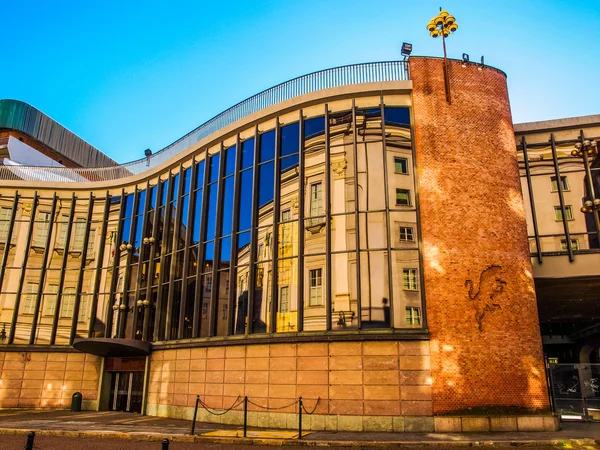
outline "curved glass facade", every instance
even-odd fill
[[[0,190],[1,316],[8,344],[71,344],[76,337],[113,337],[157,341],[267,333],[327,332],[378,329],[410,329],[423,327],[422,288],[412,132],[407,98],[392,96],[338,100],[287,113],[242,129],[178,162],[174,161],[170,169],[132,185],[103,191],[63,190]]]

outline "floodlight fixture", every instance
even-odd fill
[[[412,44],[405,42],[402,45],[401,51],[401,55],[407,57],[412,53]]]

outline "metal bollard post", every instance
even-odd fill
[[[246,395],[244,398],[244,416],[243,433],[243,437],[246,438],[247,436],[247,422],[248,402],[248,398]]]
[[[194,435],[196,422],[197,416],[197,412],[199,404],[199,395],[197,395],[196,403],[195,404],[195,408],[194,412],[192,425],[191,430],[191,435]]]
[[[298,439],[302,439],[302,412],[303,406],[302,401],[302,397],[299,397],[299,430]]]
[[[170,442],[169,439],[164,439],[162,442],[162,450],[169,450],[169,446]]]
[[[27,436],[27,442],[26,440],[25,450],[33,450],[34,446],[35,431],[30,431]]]

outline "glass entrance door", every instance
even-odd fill
[[[109,409],[113,411],[134,412],[141,413],[143,388],[143,372],[113,372],[111,375],[111,385]]]

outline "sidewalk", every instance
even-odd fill
[[[329,446],[394,447],[417,444],[421,446],[447,444],[452,446],[495,445],[559,445],[564,446],[583,445],[595,447],[600,444],[600,423],[584,423],[562,422],[562,431],[554,432],[484,433],[412,433],[312,431],[300,440],[296,439],[237,438],[231,437],[225,438],[198,436],[203,433],[218,430],[241,430],[239,426],[213,424],[196,422],[195,436],[190,435],[191,421],[164,418],[117,412],[88,412],[72,413],[66,410],[56,411],[32,410],[0,410],[0,434],[25,434],[29,431],[35,431],[37,435],[55,436],[108,437],[136,440],[155,441],[167,438],[173,441],[190,442],[238,443],[286,446]]]

